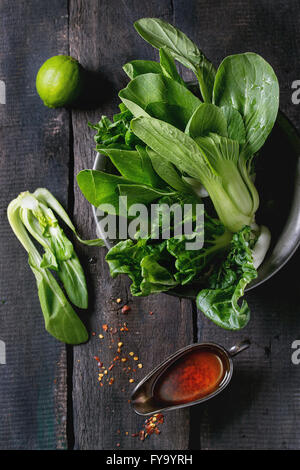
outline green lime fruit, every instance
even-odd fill
[[[36,79],[36,88],[40,97],[46,106],[51,108],[55,108],[67,105],[73,102],[79,95],[81,87],[81,67],[77,60],[67,55],[58,55],[50,58],[42,65],[38,72]]]

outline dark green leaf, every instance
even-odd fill
[[[120,176],[112,175],[101,171],[93,170],[82,170],[77,176],[77,181],[81,191],[88,201],[96,207],[97,207],[101,204],[109,204],[113,206],[118,215],[119,203],[119,193],[118,186],[121,184],[136,184]]]
[[[118,189],[119,187],[119,192],[120,196],[127,196],[127,204],[129,208],[133,204],[139,203],[146,204],[156,200],[161,197],[165,195],[171,195],[175,192],[170,190],[171,191],[156,189],[146,185],[138,184],[129,184],[131,185],[123,184],[119,184]]]
[[[259,55],[252,53],[247,53],[229,56],[225,58],[219,67],[217,72],[214,86],[213,97],[214,103],[219,106],[230,106],[236,109],[241,115],[244,122],[246,134],[246,142],[243,148],[244,155],[248,158],[258,151],[264,143],[270,132],[275,122],[277,116],[279,103],[279,87],[277,78],[271,66]]]
[[[154,18],[144,18],[135,22],[134,26],[138,33],[149,43],[158,49],[166,47],[174,59],[193,71],[196,75],[199,81],[200,88],[204,101],[211,102],[212,97],[212,93],[215,75],[215,69],[211,63],[191,40],[182,32],[170,24],[160,19]]]
[[[59,340],[68,344],[79,344],[87,341],[88,337],[88,334],[85,327],[69,303],[53,276],[45,270],[39,267],[31,253],[29,255],[29,264],[36,278],[39,298],[45,321],[45,328],[49,333]]]
[[[144,116],[149,116],[150,105],[157,103],[163,103],[169,106],[175,106],[184,109],[188,120],[200,103],[200,100],[184,86],[171,79],[159,74],[148,73],[148,74],[138,76],[127,85],[127,87],[120,91],[119,95],[122,101],[135,117]]]
[[[212,104],[206,103],[202,103],[195,111],[191,117],[187,125],[185,132],[189,134],[193,138],[205,136],[210,133],[215,133],[221,136],[227,137],[227,122],[225,116],[220,108]]]
[[[161,74],[162,72],[161,66],[158,62],[147,60],[133,60],[123,66],[123,69],[130,79],[133,79],[140,75],[146,74],[149,73],[156,73]]]
[[[203,313],[215,323],[225,329],[236,330],[243,328],[248,323],[250,316],[249,308],[245,299],[240,306],[237,301],[243,296],[245,287],[258,275],[253,265],[251,252],[249,247],[250,231],[250,227],[245,227],[239,232],[234,234],[229,253],[227,257],[221,266],[217,266],[213,274],[210,278],[212,288],[201,290],[197,297],[197,306]]]
[[[162,72],[165,76],[176,81],[182,85],[185,86],[187,85],[185,83],[179,74],[176,67],[173,57],[169,51],[168,47],[163,47],[159,49],[160,59],[160,64]]]
[[[241,115],[236,109],[231,106],[222,106],[221,108],[226,118],[227,124],[227,132],[229,138],[237,141],[241,144],[244,144],[246,140],[246,135],[244,123]]]
[[[191,187],[183,181],[181,174],[177,171],[173,164],[161,157],[158,153],[154,152],[151,148],[147,148],[147,152],[149,155],[154,169],[159,176],[170,186],[180,192],[185,193],[191,193]]]

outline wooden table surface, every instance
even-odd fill
[[[7,205],[20,191],[48,187],[68,210],[83,237],[95,238],[95,227],[91,208],[80,192],[76,182],[76,174],[82,169],[92,167],[95,156],[93,133],[87,126],[88,121],[97,122],[102,114],[110,116],[117,111],[117,92],[128,82],[121,65],[135,58],[156,59],[156,51],[142,40],[133,29],[133,22],[141,17],[159,17],[172,23],[189,35],[217,66],[225,55],[248,51],[258,52],[272,64],[279,78],[281,90],[281,108],[300,130],[299,108],[291,102],[292,82],[300,78],[300,7],[295,0],[54,0],[0,0],[0,78],[6,85],[6,104],[0,104],[0,216],[0,339],[6,343],[6,365],[0,365],[0,449],[228,449],[300,449],[300,367],[291,363],[292,341],[300,338],[299,253],[271,280],[247,294],[252,313],[251,321],[243,331],[233,333],[222,330],[204,318],[191,301],[178,299],[165,294],[132,299],[128,280],[123,276],[111,281],[104,258],[106,249],[76,247],[86,271],[90,288],[90,305],[88,311],[80,314],[92,334],[88,343],[77,347],[66,347],[45,332],[34,279],[24,251],[10,229],[6,216]],[[134,351],[144,366],[134,374],[137,380],[177,349],[194,341],[211,340],[228,347],[244,337],[250,337],[253,345],[236,359],[234,376],[230,385],[222,395],[204,405],[166,414],[160,435],[142,441],[130,436],[142,428],[144,420],[133,412],[128,401],[133,386],[121,368],[115,368],[115,385],[99,387],[97,362],[92,357],[99,355],[107,363],[114,353],[106,337],[101,341],[98,336],[104,323],[117,328],[126,320],[129,331],[123,334],[125,352]],[[94,83],[86,109],[49,109],[44,107],[35,90],[35,76],[41,64],[49,57],[58,54],[71,54],[93,75]],[[125,302],[132,307],[126,317],[119,310]],[[184,70],[184,79],[192,77]],[[285,155],[273,155],[284,160]]]

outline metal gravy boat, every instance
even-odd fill
[[[177,351],[161,363],[144,378],[134,389],[131,396],[131,404],[134,410],[137,414],[146,416],[165,411],[183,408],[204,402],[214,397],[226,388],[232,378],[233,370],[233,364],[232,357],[238,354],[250,346],[250,340],[245,340],[231,347],[228,351],[223,347],[215,343],[208,342],[193,344],[185,347]],[[223,364],[224,370],[224,375],[216,390],[196,400],[184,403],[172,405],[163,404],[156,400],[154,393],[155,387],[161,377],[179,360],[192,351],[201,350],[210,351],[220,358]]]

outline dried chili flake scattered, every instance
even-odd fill
[[[115,382],[115,378],[112,378],[110,373],[114,367],[120,364],[124,364],[128,361],[130,356],[131,356],[134,361],[139,361],[138,355],[131,351],[127,358],[122,352],[126,344],[123,340],[124,338],[124,332],[130,331],[129,330],[126,322],[120,322],[118,327],[113,327],[108,324],[102,324],[102,331],[111,333],[107,336],[101,333],[98,335],[100,339],[107,338],[109,342],[108,345],[108,349],[114,349],[116,355],[110,362],[103,365],[98,356],[93,357],[97,361],[99,369],[102,373],[98,375],[98,382],[101,387],[105,384],[111,385]],[[138,367],[121,367],[122,371],[128,376],[129,383],[135,383],[134,373],[142,367],[141,363],[135,365]],[[121,332],[118,336],[115,340],[111,335]],[[127,305],[126,306],[125,306],[128,312],[131,308]],[[128,389],[122,389],[124,392]]]
[[[156,414],[145,420],[144,424],[143,429],[138,432],[139,433],[132,434],[132,437],[136,437],[139,436],[140,440],[143,441],[148,437],[149,437],[153,434],[159,435],[161,432],[159,428],[158,429],[158,424],[162,424],[164,422],[164,418],[162,414]]]
[[[122,307],[122,311],[121,309],[122,314],[128,314],[131,309],[131,307],[127,305],[125,305]]]

